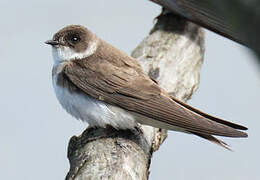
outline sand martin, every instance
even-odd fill
[[[138,123],[160,128],[194,134],[226,147],[225,143],[217,139],[212,135],[231,137],[247,137],[246,133],[239,130],[247,130],[246,127],[236,124],[211,116],[196,109],[174,98],[157,85],[157,83],[151,79],[145,74],[140,65],[136,60],[99,38],[93,33],[85,27],[78,25],[71,25],[62,29],[55,34],[51,40],[45,42],[52,46],[52,50],[54,61],[52,73],[53,84],[57,99],[65,110],[70,114],[77,119],[88,122],[89,126],[94,127],[106,127],[108,124],[116,129],[132,129],[136,127]]]

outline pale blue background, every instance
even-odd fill
[[[64,179],[69,167],[66,157],[66,151],[69,138],[73,135],[80,134],[87,125],[75,120],[64,111],[58,103],[53,91],[51,81],[52,56],[50,47],[44,44],[45,40],[50,39],[55,32],[64,26],[70,24],[81,24],[86,26],[98,35],[115,46],[129,54],[134,47],[146,36],[152,26],[153,18],[159,14],[160,7],[146,0],[115,1],[99,0],[94,1],[80,0],[75,1],[69,0],[46,0],[37,2],[32,0],[15,1],[11,0],[1,0],[0,17],[0,33],[1,37],[0,46],[0,110],[1,114],[0,129],[0,179],[12,180],[16,179],[23,180],[53,180]],[[168,138],[159,151],[154,154],[151,167],[151,180],[163,179],[168,180],[176,179],[181,180],[260,180],[259,162],[260,147],[259,143],[260,133],[259,111],[260,103],[260,75],[259,68],[246,48],[214,34],[207,32],[206,54],[201,76],[201,86],[189,103],[206,112],[245,125],[249,127],[249,139],[225,139],[233,148],[235,152],[230,152],[200,138],[182,133],[170,132]]]

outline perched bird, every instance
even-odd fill
[[[116,129],[134,129],[138,123],[149,125],[154,127],[194,134],[228,148],[224,142],[219,140],[212,135],[231,137],[247,137],[246,133],[238,130],[247,130],[247,128],[206,114],[180,101],[171,96],[157,85],[149,76],[145,74],[140,65],[136,60],[107,43],[99,38],[85,27],[78,25],[73,25],[63,28],[54,35],[52,39],[45,42],[52,46],[52,51],[54,60],[54,64],[52,73],[53,83],[57,99],[65,110],[77,119],[88,122],[89,126],[94,127],[106,127],[108,124]]]

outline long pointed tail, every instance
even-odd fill
[[[199,134],[201,133],[195,133],[191,132],[191,133],[196,135],[200,137],[210,141],[220,146],[221,146],[230,151],[232,151],[232,150],[228,144],[223,141],[222,141],[211,135]]]

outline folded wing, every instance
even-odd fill
[[[72,83],[88,95],[110,104],[115,105],[132,112],[148,117],[166,125],[171,129],[171,127],[178,127],[184,129],[188,132],[204,135],[214,135],[232,137],[247,137],[247,134],[235,129],[246,130],[247,128],[239,125],[216,118],[201,112],[177,100],[171,98],[168,94],[161,90],[159,86],[143,73],[139,66],[134,66],[134,63],[128,63],[134,61],[129,56],[129,61],[121,62],[118,64],[116,62],[110,62],[96,57],[92,57],[85,60],[79,61],[75,61],[66,66],[63,73]]]

